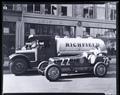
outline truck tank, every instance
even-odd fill
[[[54,38],[56,39],[57,47],[57,54],[60,55],[72,55],[79,54],[83,52],[88,52],[92,49],[97,45],[99,45],[100,48],[102,52],[107,53],[106,47],[104,41],[103,40],[90,37],[88,38],[83,38],[77,37],[79,38]]]

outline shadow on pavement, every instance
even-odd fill
[[[27,71],[27,72],[21,75],[17,75],[20,76],[36,76],[38,75],[43,76],[39,74],[38,71]]]
[[[81,74],[77,73],[79,74],[62,74],[61,78],[59,79],[65,79],[78,78],[89,78],[94,77],[92,78],[96,77],[91,73],[79,73]],[[36,71],[28,71],[24,74],[20,75],[17,76],[43,76],[37,72],[39,71],[34,70]],[[116,77],[116,71],[108,71],[106,76],[102,78],[112,78]],[[7,71],[3,71],[3,74],[12,74],[8,69]],[[62,83],[63,80],[59,80],[59,83],[61,81]],[[65,81],[67,81],[66,79]]]
[[[78,74],[72,75],[74,74],[71,75],[61,76],[61,79],[65,79],[70,78],[68,79],[73,78],[87,78],[94,77],[94,75],[92,74]]]
[[[63,79],[60,78],[60,79],[56,81],[52,81],[55,82],[71,82],[73,80]]]
[[[81,74],[71,75],[61,76],[61,79],[66,79],[79,78],[93,78],[91,77],[95,78],[95,76],[93,74],[89,73],[90,74],[86,73],[88,74]],[[116,73],[114,72],[110,73],[109,72],[106,76],[102,77],[99,78],[112,78],[116,77]]]

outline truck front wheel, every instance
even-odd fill
[[[25,73],[27,69],[27,64],[26,60],[20,58],[16,58],[15,60],[10,63],[10,69],[11,73],[15,74],[16,75],[20,75]]]
[[[42,75],[44,75],[44,71],[48,64],[48,61],[42,61],[38,66],[38,72]]]
[[[51,66],[47,66],[45,70],[45,74],[46,78],[50,81],[57,81],[61,75],[61,71],[59,67],[55,65],[49,65]]]

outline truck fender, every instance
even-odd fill
[[[28,63],[30,62],[27,56],[26,56],[22,54],[13,54],[9,56],[9,62],[10,60],[9,65],[10,63],[10,62],[15,60],[17,58],[21,58],[25,59],[29,67],[29,64]]]

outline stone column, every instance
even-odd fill
[[[105,19],[108,20],[109,20],[109,4],[107,2],[105,5]]]
[[[83,27],[81,26],[76,26],[76,38],[78,36],[82,37],[83,35]]]
[[[16,24],[16,49],[19,49],[20,47],[20,32],[19,34],[20,30],[20,21],[17,21]]]
[[[83,17],[83,5],[81,3],[80,5],[76,5],[75,12],[77,13],[75,13],[77,17]]]
[[[45,14],[45,4],[40,4],[40,8],[41,14]]]
[[[61,16],[61,5],[59,3],[57,6],[57,15],[60,16]]]
[[[93,18],[96,19],[97,17],[97,7],[94,3],[93,8]]]
[[[22,10],[23,12],[27,12],[27,4],[22,4]]]
[[[16,49],[17,49],[21,48],[24,44],[24,22],[20,21],[17,21],[16,24]]]
[[[72,7],[72,17],[76,17],[76,4],[73,4]]]
[[[20,39],[21,37],[20,41],[21,39],[20,43],[20,47],[23,47],[25,42],[24,41],[25,37],[23,36],[25,36],[24,29],[25,31],[24,27],[24,23],[25,22],[21,21],[21,26],[20,37],[21,35]]]

